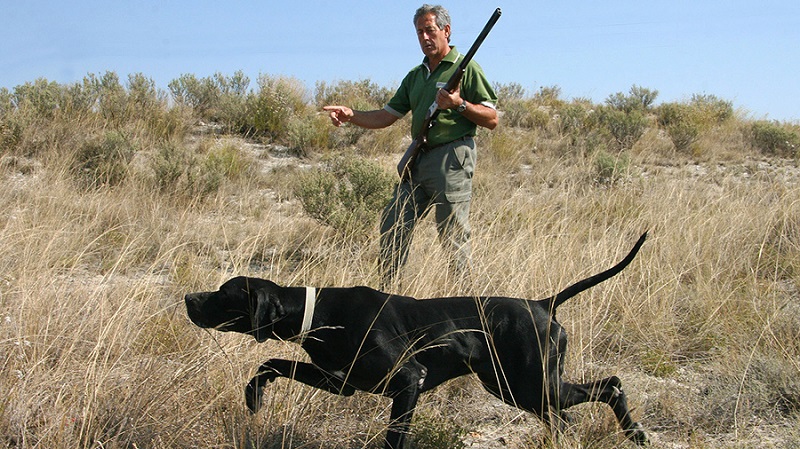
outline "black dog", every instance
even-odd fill
[[[259,409],[264,385],[280,377],[288,377],[335,394],[350,395],[359,390],[385,395],[393,400],[385,448],[402,449],[419,395],[451,379],[474,372],[489,392],[509,404],[536,414],[549,426],[559,429],[570,419],[565,409],[584,402],[599,401],[610,405],[627,437],[640,446],[648,442],[647,437],[640,425],[631,419],[620,379],[615,376],[588,384],[570,384],[562,380],[567,334],[555,319],[556,308],[571,297],[608,279],[623,270],[633,259],[646,238],[646,232],[622,261],[610,269],[575,283],[554,296],[540,301],[501,297],[452,297],[423,300],[386,294],[366,287],[313,289],[281,287],[267,280],[239,277],[227,281],[218,291],[188,294],[185,298],[189,318],[200,327],[249,334],[261,343],[269,338],[285,340],[297,338],[312,360],[311,364],[273,358],[264,363],[246,388],[246,404],[254,413]]]

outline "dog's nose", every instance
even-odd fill
[[[197,295],[187,294],[184,298],[187,314],[192,322],[201,327],[205,327],[203,323],[204,317],[200,310],[200,304]]]

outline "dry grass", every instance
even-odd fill
[[[268,388],[263,411],[252,418],[244,408],[243,387],[263,359],[276,356],[304,358],[293,344],[274,342],[258,345],[243,336],[205,332],[189,324],[181,299],[187,291],[211,289],[235,274],[255,275],[288,285],[376,285],[376,238],[351,242],[307,217],[285,187],[299,160],[273,170],[274,157],[247,155],[258,168],[228,181],[203,200],[162,194],[135,176],[113,188],[83,190],[57,165],[23,157],[4,160],[0,198],[0,391],[0,445],[12,448],[376,448],[381,447],[390,403],[365,393],[342,399],[283,380]],[[797,283],[800,272],[800,190],[796,161],[758,159],[708,142],[700,164],[664,152],[661,138],[647,134],[631,152],[626,174],[612,184],[595,183],[591,158],[560,152],[560,142],[500,129],[494,136],[483,136],[473,212],[475,293],[540,298],[621,259],[640,233],[649,228],[651,237],[634,263],[619,276],[570,301],[558,314],[571,339],[566,376],[575,381],[615,374],[623,378],[635,415],[651,433],[658,447],[791,448],[800,438],[800,305]],[[474,378],[457,380],[422,398],[415,426],[420,447],[431,447],[444,437],[458,434],[469,447],[539,447],[547,444],[543,428],[534,417],[504,406],[481,391]],[[432,226],[419,227],[400,293],[427,297],[459,293],[448,283],[444,260]],[[627,445],[606,406],[577,406],[577,420],[558,448],[609,448]],[[395,154],[382,160],[393,171]],[[384,146],[381,133],[368,144]],[[215,146],[205,141],[198,152]]]

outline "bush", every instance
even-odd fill
[[[9,92],[6,88],[0,88],[0,154],[4,154],[12,152],[22,140],[24,126],[17,117],[16,109],[14,105],[14,95]]]
[[[155,115],[160,115],[166,108],[166,99],[163,93],[158,90],[153,80],[140,73],[130,74],[128,80],[128,88],[127,101],[129,109],[127,113],[132,114],[132,118],[146,119]]]
[[[581,136],[585,136],[597,127],[598,118],[591,106],[580,102],[574,102],[565,105],[558,110],[557,127],[560,135],[567,137],[574,142],[578,140]]]
[[[252,163],[243,156],[239,148],[232,144],[227,144],[211,150],[199,164],[199,169],[194,176],[193,191],[196,195],[204,196],[219,190],[225,180],[235,180],[240,179],[252,171]]]
[[[609,96],[606,100],[607,107],[601,108],[599,121],[614,138],[619,149],[629,149],[640,139],[647,127],[648,123],[646,113],[657,97],[658,91],[652,90],[635,85],[630,90],[628,95],[619,92]]]
[[[62,102],[63,92],[61,86],[55,82],[50,82],[43,78],[39,78],[32,83],[30,82],[15,87],[14,92],[14,101],[17,107],[23,109],[30,109],[38,116],[42,118],[52,119],[60,108]]]
[[[129,164],[138,149],[126,136],[119,132],[112,131],[107,133],[101,138],[91,139],[83,144],[76,153],[72,168],[72,172],[82,187],[88,189],[93,189],[101,187],[113,187],[122,183],[127,177]]]
[[[498,107],[502,106],[506,103],[509,102],[519,101],[525,98],[526,94],[525,88],[520,84],[511,82],[507,84],[493,83],[493,88],[498,98]]]
[[[627,154],[621,154],[613,155],[604,151],[600,151],[594,156],[595,178],[595,182],[602,184],[612,184],[622,179],[623,175],[627,172],[630,164],[630,159]]]
[[[317,82],[315,90],[315,102],[318,108],[327,105],[346,105],[354,109],[361,110],[370,110],[382,108],[390,100],[394,93],[393,89],[380,86],[368,79],[364,79],[357,81],[339,81],[334,84],[328,84],[324,82]]]
[[[194,74],[183,74],[178,78],[173,80],[168,83],[168,88],[176,104],[192,108],[197,116],[203,118],[209,118],[210,112],[216,105],[221,94],[218,87],[212,78],[206,78],[198,79]]]
[[[781,125],[780,123],[772,121],[756,121],[749,128],[749,140],[752,146],[766,155],[771,155],[783,157],[797,157],[800,144],[800,138],[795,130],[789,128],[788,125]]]
[[[419,412],[415,418],[412,429],[412,437],[415,447],[419,449],[462,449],[466,447],[462,439],[465,436],[466,432],[463,428],[449,420],[440,417],[427,414],[423,412]]]
[[[543,86],[534,94],[533,99],[535,102],[543,106],[553,108],[557,108],[563,105],[563,100],[561,100],[561,88],[554,85],[552,86]]]
[[[298,154],[303,154],[312,149],[323,149],[329,147],[331,131],[331,126],[327,117],[319,116],[315,114],[311,114],[301,117],[292,117],[287,124],[287,129],[286,144],[293,153]]]
[[[627,112],[613,108],[603,107],[598,110],[598,121],[613,138],[618,149],[630,149],[643,135],[648,125],[648,121],[644,113],[638,110],[633,110]]]
[[[708,124],[721,124],[734,117],[734,111],[732,102],[721,99],[713,95],[701,94],[694,94],[689,103],[699,116],[699,120]]]
[[[106,72],[102,77],[95,80],[98,98],[98,110],[102,117],[110,124],[116,126],[122,125],[128,117],[126,116],[127,100],[127,96],[125,90],[121,84],[116,73],[112,72]]]
[[[247,91],[250,80],[242,71],[238,71],[229,77],[217,72],[213,77],[198,78],[190,74],[181,75],[178,79],[172,80],[168,85],[171,94],[176,104],[191,108],[196,116],[202,119],[221,123],[231,130],[244,122],[244,108],[247,97]]]
[[[701,126],[697,119],[697,115],[692,107],[688,105],[676,103],[667,103],[660,106],[657,111],[657,123],[666,131],[674,145],[679,152],[687,153],[691,151],[700,134]]]
[[[258,93],[248,96],[245,107],[244,121],[239,128],[247,135],[269,138],[274,141],[281,141],[286,139],[291,118],[296,115],[303,115],[307,107],[305,99],[306,92],[301,81],[294,78],[280,77],[274,77],[263,75],[258,79],[259,89]]]
[[[628,95],[620,92],[610,95],[606,100],[606,104],[617,110],[629,113],[633,111],[647,111],[658,96],[658,91],[645,88],[635,85],[630,88]]]
[[[689,103],[665,103],[658,107],[656,111],[658,125],[667,132],[677,151],[690,154],[697,152],[696,144],[701,134],[724,123],[734,116],[732,103],[720,99],[712,95],[693,95]]]
[[[202,199],[217,192],[226,180],[236,180],[245,176],[252,171],[252,163],[242,155],[241,151],[236,146],[229,144],[210,150],[206,155],[198,155],[181,146],[167,142],[159,146],[149,163],[152,171],[151,181],[156,190],[164,194],[192,199]]]
[[[300,200],[306,213],[317,220],[343,233],[361,233],[374,227],[382,209],[392,196],[395,177],[387,173],[376,163],[352,156],[341,156],[331,160],[322,168],[316,169],[300,177],[294,188],[294,193]]]
[[[192,168],[196,162],[191,153],[180,146],[167,142],[159,145],[150,159],[149,164],[152,174],[152,184],[160,193],[174,193],[180,190],[181,179],[186,177],[186,172]]]

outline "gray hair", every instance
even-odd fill
[[[419,18],[428,14],[434,14],[437,27],[443,30],[447,25],[451,25],[451,19],[448,11],[442,5],[436,5],[424,4],[416,10],[413,20],[415,27]]]

